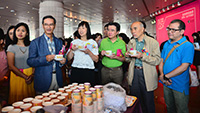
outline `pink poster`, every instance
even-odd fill
[[[190,41],[192,41],[193,43],[192,33],[196,32],[200,30],[200,25],[199,8],[199,0],[196,1],[191,3],[180,7],[178,8],[168,12],[160,15],[156,17],[156,33],[157,39],[160,44],[166,40],[168,40],[168,38],[166,28],[172,20],[177,19],[179,19],[183,21],[186,25],[186,29],[184,34],[188,36],[189,36]]]

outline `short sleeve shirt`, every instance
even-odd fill
[[[17,45],[9,45],[7,51],[7,52],[11,52],[15,54],[14,57],[15,55],[15,66],[19,69],[25,69],[31,67],[29,66],[28,66],[27,62],[29,50],[29,46],[23,47],[21,47]]]
[[[194,48],[192,44],[193,43],[187,42],[176,48],[168,58],[165,63],[163,67],[163,70],[164,74],[165,74],[169,73],[174,70],[178,67],[183,63],[187,63],[192,64],[193,60],[194,52]],[[166,86],[172,89],[177,91],[182,92],[184,91],[186,95],[189,95],[189,67],[186,71],[179,75],[174,77],[170,78],[172,80],[172,84],[170,86]],[[171,40],[168,40],[165,44],[162,51],[161,56],[163,59],[164,62],[169,52],[176,44],[180,44],[186,40],[186,38],[184,37],[178,41],[171,44]]]
[[[125,42],[117,37],[117,39],[114,43],[108,38],[103,39],[101,42],[100,49],[99,47],[99,51],[100,53],[103,49],[105,51],[110,50],[113,52],[111,53],[117,54],[117,50],[119,50],[119,48],[124,56],[126,51],[126,46]],[[116,59],[111,59],[108,57],[104,56],[102,60],[102,64],[105,66],[110,68],[117,67],[121,66],[121,65],[124,63]]]
[[[72,65],[72,67],[81,68],[93,69],[95,68],[94,63],[94,62],[91,57],[87,54],[86,54],[80,50],[83,49],[88,48],[94,55],[98,55],[99,54],[98,51],[98,46],[96,42],[94,40],[90,39],[86,41],[83,41],[79,39],[76,39],[71,42],[73,44],[71,45],[75,45],[80,49],[75,50],[74,53],[74,59]]]

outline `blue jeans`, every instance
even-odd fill
[[[189,95],[185,95],[184,91],[183,93],[182,93],[169,88],[165,86],[163,87],[164,89],[164,97],[167,108],[167,112],[170,113],[189,113],[188,105],[189,99]]]

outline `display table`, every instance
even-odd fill
[[[126,113],[142,113],[142,109],[140,105],[139,100],[137,99],[134,104],[130,107],[127,108],[127,111],[123,112]]]

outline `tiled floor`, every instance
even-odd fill
[[[189,106],[189,113],[200,113],[200,86],[198,87],[190,87]],[[161,83],[160,84],[159,82],[158,87],[154,92],[155,99],[154,97],[156,112],[157,113],[167,113],[167,112],[164,100],[163,87]]]

